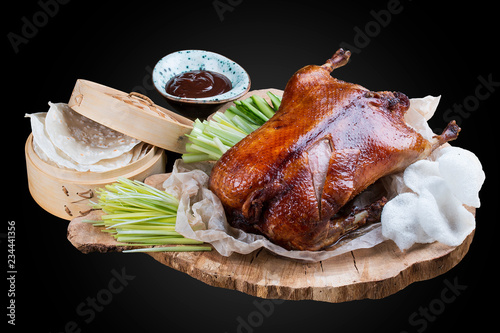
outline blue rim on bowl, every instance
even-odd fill
[[[250,90],[250,79],[248,74],[240,65],[228,58],[213,52],[201,50],[183,50],[169,54],[158,61],[153,70],[153,82],[155,87],[159,93],[169,100],[180,102],[198,104],[218,104],[237,99]],[[224,75],[231,81],[232,89],[225,93],[214,96],[202,98],[190,98],[174,96],[166,92],[165,87],[168,81],[176,75],[193,70],[207,70],[217,72]]]

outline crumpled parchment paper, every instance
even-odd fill
[[[320,251],[290,251],[272,243],[263,236],[248,233],[230,226],[227,222],[221,202],[207,187],[209,176],[213,163],[185,163],[180,159],[176,161],[171,175],[163,184],[166,191],[176,196],[180,201],[175,230],[185,237],[210,243],[222,256],[228,256],[233,253],[248,254],[259,248],[264,247],[276,254],[286,257],[309,261],[321,261],[356,249],[370,248],[388,239],[393,239],[402,251],[417,242],[426,243],[437,241],[454,246],[459,245],[475,227],[475,217],[464,208],[463,204],[479,207],[478,192],[484,180],[484,173],[478,159],[473,153],[446,144],[446,148],[437,149],[427,160],[417,162],[403,172],[386,177],[363,192],[356,200],[370,202],[372,196],[382,190],[390,200],[384,208],[381,223],[375,223],[362,228],[352,233],[330,248]],[[405,117],[406,122],[429,140],[434,134],[426,122],[434,113],[439,102],[439,97],[428,96],[424,98],[411,99],[410,108]],[[457,165],[468,165],[468,168],[454,167]],[[455,182],[459,177],[464,182]],[[464,183],[468,189],[463,190]]]

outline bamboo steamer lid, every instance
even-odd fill
[[[135,92],[127,93],[90,81],[79,79],[76,83],[68,104],[72,109],[80,114],[112,129],[161,148],[181,154],[186,152],[185,147],[187,140],[186,134],[190,133],[192,129],[192,121],[171,111],[154,104],[148,97]]]

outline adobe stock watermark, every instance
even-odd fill
[[[29,41],[36,37],[41,28],[45,27],[49,22],[53,18],[59,13],[60,5],[67,5],[71,0],[40,0],[37,2],[39,9],[29,17],[23,16],[21,19],[22,26],[18,32],[11,31],[7,33],[7,37],[15,54],[18,54],[21,46],[29,43]]]
[[[221,22],[224,21],[225,17],[224,16],[226,12],[233,12],[236,6],[240,5],[243,1],[244,0],[213,0],[212,4]]]
[[[404,8],[400,0],[389,0],[387,3],[386,9],[382,9],[377,11],[371,9],[370,14],[373,19],[367,22],[362,28],[355,26],[354,29],[355,34],[352,40],[353,45],[346,42],[341,42],[340,47],[355,53],[358,54],[370,44],[370,42],[380,34],[383,28],[387,28],[391,22],[394,16],[403,12]]]
[[[447,123],[453,120],[460,126],[463,120],[469,118],[471,114],[478,110],[482,101],[488,100],[500,85],[500,81],[494,81],[492,72],[486,76],[479,75],[477,78],[478,83],[474,89],[474,93],[465,97],[461,103],[454,103],[452,107],[447,109],[443,113],[443,119],[445,123]],[[434,133],[439,133],[443,130],[440,128],[433,129]]]
[[[256,328],[261,327],[264,323],[266,318],[268,318],[275,312],[276,305],[283,304],[286,300],[274,299],[258,299],[260,300],[255,300],[251,303],[255,306],[255,310],[248,313],[247,317],[238,316],[236,319],[237,325],[235,331],[237,333],[254,333]],[[227,331],[224,333],[228,333]]]
[[[447,306],[456,301],[459,296],[467,289],[467,285],[460,284],[457,276],[450,282],[447,278],[443,282],[445,286],[441,291],[438,297],[431,300],[427,306],[420,306],[418,310],[410,314],[407,321],[414,330],[406,331],[401,331],[401,333],[408,333],[415,332],[422,333],[427,330],[429,323],[435,322],[441,314],[443,314]]]
[[[78,320],[71,320],[65,323],[64,327],[60,330],[56,331],[62,333],[81,333],[83,324],[89,324],[96,318],[97,314],[103,311],[113,300],[115,296],[123,291],[125,287],[129,285],[129,281],[135,280],[135,276],[127,274],[124,267],[119,271],[112,269],[111,273],[112,276],[106,286],[98,291],[94,296],[90,296],[76,306],[75,311],[79,318]]]
[[[143,95],[147,97],[151,91],[156,90],[152,78],[153,69],[151,66],[147,65],[144,70],[147,73],[143,76],[141,84],[133,86],[128,92],[130,97],[132,93],[138,93]],[[112,108],[118,110],[124,110],[129,108],[129,103],[126,104],[125,105],[121,99],[116,99],[113,104]],[[149,103],[148,100],[144,102]]]
[[[145,70],[146,74],[144,76],[142,80],[142,84],[134,86],[130,91],[131,92],[136,92],[140,93],[144,95],[148,95],[148,92],[155,90],[155,87],[153,83],[152,77],[153,69],[151,66],[147,65],[144,70]]]

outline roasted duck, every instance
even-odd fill
[[[456,138],[460,129],[454,121],[450,122],[441,135],[437,135],[429,142],[404,122],[404,115],[409,107],[409,98],[401,92],[372,92],[361,86],[333,78],[330,74],[333,70],[346,64],[351,52],[340,49],[323,66],[309,65],[296,72],[287,83],[278,112],[266,123],[226,152],[213,168],[208,186],[221,199],[230,225],[246,231],[264,235],[274,243],[293,250],[320,250],[332,244],[344,235],[371,221],[378,220],[384,203],[384,198],[366,207],[351,207],[348,203],[357,195],[381,177],[402,170],[415,161],[425,158],[438,146]]]

